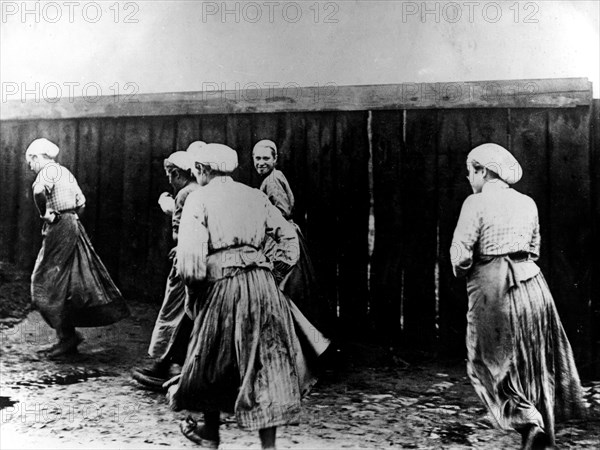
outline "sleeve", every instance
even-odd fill
[[[476,197],[472,195],[467,198],[463,204],[454,234],[450,250],[450,258],[454,273],[456,277],[462,277],[466,275],[470,269],[473,263],[473,250],[475,245],[479,239],[480,229],[480,219],[476,203]]]
[[[172,220],[172,233],[174,242],[177,242],[178,238],[179,229],[184,205],[188,195],[179,195],[179,194],[175,197],[174,202]]]
[[[270,202],[280,211],[284,218],[289,219],[291,216],[293,208],[293,204],[284,185],[288,181],[284,178],[278,177],[275,172],[274,174],[266,178],[261,189],[267,196]]]
[[[267,212],[266,227],[266,233],[276,242],[276,246],[272,256],[273,265],[277,267],[281,263],[292,266],[298,261],[300,248],[297,234],[294,226],[287,221],[283,216],[280,210],[273,205],[265,198],[265,207]]]
[[[54,188],[56,181],[57,173],[56,165],[48,164],[40,170],[32,186],[34,194],[38,194],[43,193],[47,195],[51,194]]]
[[[193,193],[188,198],[181,215],[177,248],[177,259],[176,268],[179,274],[186,284],[190,285],[195,282],[204,280],[206,276],[206,266],[207,260],[209,235],[206,226],[205,210],[201,197],[198,193]]]
[[[78,184],[78,189],[75,198],[76,208],[79,208],[86,205],[86,198],[83,192],[79,186]]]
[[[531,260],[537,261],[540,255],[541,239],[539,222],[539,218],[538,214],[537,207],[534,202],[535,213],[533,227],[532,237],[530,242],[529,251],[531,255]]]

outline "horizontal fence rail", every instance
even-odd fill
[[[170,222],[157,205],[159,193],[169,189],[162,162],[172,151],[183,150],[194,140],[226,143],[238,151],[240,164],[233,177],[257,188],[259,181],[251,162],[251,148],[260,139],[272,139],[279,147],[278,167],[286,174],[297,200],[293,217],[305,234],[329,310],[335,311],[341,338],[377,342],[417,351],[447,351],[453,355],[463,354],[467,298],[464,280],[456,280],[451,273],[449,246],[460,208],[470,189],[465,176],[465,158],[471,148],[485,142],[495,142],[510,148],[524,168],[524,177],[514,188],[534,198],[539,208],[542,239],[541,264],[583,373],[600,373],[600,333],[594,325],[600,318],[600,267],[593,249],[598,248],[600,150],[598,101],[556,102],[554,107],[495,107],[471,105],[467,108],[366,108],[361,110],[279,111],[277,107],[268,113],[145,115],[114,118],[86,116],[55,119],[14,118],[0,121],[0,186],[0,259],[31,269],[41,243],[40,226],[30,190],[34,177],[24,162],[24,150],[33,139],[44,136],[60,145],[59,161],[74,172],[88,200],[83,222],[97,251],[126,296],[160,303],[169,266]],[[555,80],[555,86],[568,86],[566,82]]]

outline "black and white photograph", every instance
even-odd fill
[[[0,449],[290,449],[595,450],[600,448],[600,1],[593,0],[406,1],[402,0],[194,1],[188,0],[0,1]]]

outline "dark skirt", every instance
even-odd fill
[[[202,304],[195,322],[180,382],[174,397],[175,404],[180,408],[201,411],[234,411],[240,427],[254,430],[287,424],[296,420],[300,411],[301,382],[296,366],[296,350],[297,346],[289,304],[277,287],[270,270],[255,267],[243,269],[228,269],[228,276],[217,281],[208,282],[206,295],[197,298]]]
[[[75,213],[63,213],[55,224],[45,224],[43,231],[43,242],[32,273],[31,294],[34,307],[38,309],[49,325],[56,329],[72,327],[92,327],[109,325],[129,316],[129,311],[123,298],[94,249],[83,227]]]
[[[333,315],[328,303],[319,287],[313,264],[309,255],[308,248],[302,232],[296,224],[292,222],[297,232],[299,244],[299,257],[297,262],[281,282],[279,287],[294,303],[307,319],[319,330],[329,336],[333,333]],[[275,245],[271,243],[271,246],[267,245],[266,252],[268,257],[271,248]]]
[[[527,280],[516,283],[503,295],[484,295],[477,285],[469,281],[469,307],[467,332],[468,374],[477,393],[486,406],[499,427],[524,432],[532,423],[546,430],[553,443],[555,419],[566,419],[582,417],[586,415],[586,407],[572,351],[544,277],[541,272]]]

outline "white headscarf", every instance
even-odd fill
[[[56,158],[59,153],[59,148],[57,145],[45,138],[40,138],[33,141],[28,147],[26,151],[26,158],[36,155],[40,155],[44,154],[53,159]]]
[[[204,165],[208,165],[214,170],[226,173],[231,173],[238,167],[238,161],[237,152],[228,146],[223,144],[214,143],[210,143],[192,149],[188,149],[188,151],[192,157],[194,163],[199,163]]]
[[[474,161],[491,171],[495,172],[502,180],[509,184],[517,183],[521,178],[523,174],[521,166],[512,154],[506,149],[498,144],[490,143],[485,143],[475,148],[468,154],[467,163]]]
[[[166,158],[164,162],[165,168],[169,166],[174,166],[183,170],[191,170],[194,164],[193,159],[190,154],[185,151],[178,151],[173,153],[167,158]]]
[[[277,147],[275,143],[273,141],[265,139],[260,141],[255,144],[253,148],[253,152],[258,148],[267,148],[273,151],[274,153],[274,157],[278,157]]]

